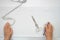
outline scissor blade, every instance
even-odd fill
[[[32,17],[32,18],[34,22],[36,27],[39,28],[39,27],[33,16]]]

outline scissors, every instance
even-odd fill
[[[37,29],[37,32],[41,31],[40,30],[40,28],[33,16],[32,17],[32,18],[34,22]],[[45,35],[45,28],[44,31],[43,35]]]
[[[18,8],[24,3],[28,0],[22,0],[24,1],[18,0],[16,1],[12,0],[11,1],[20,3],[22,3],[7,13],[1,18],[4,20],[13,20],[13,23],[10,25],[14,25],[15,23],[15,19],[9,17],[5,17],[8,15]]]
[[[36,21],[32,15],[32,18],[34,22],[37,29],[37,33],[38,31],[39,33],[40,29]]]

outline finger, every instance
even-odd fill
[[[4,27],[4,30],[8,28],[8,23],[6,23]]]
[[[7,22],[4,27],[4,30],[9,28],[10,26],[11,25]]]
[[[53,28],[53,26],[50,22],[50,26],[52,27],[49,28]]]
[[[45,35],[46,29],[46,25],[45,23],[44,31],[43,35]]]
[[[47,24],[47,28],[49,29],[50,23],[49,21]]]
[[[11,27],[10,23],[7,22],[7,27]]]
[[[51,23],[48,24],[49,29],[52,29],[53,27]]]
[[[11,27],[10,29],[11,33],[13,31]]]
[[[44,31],[45,29],[46,31],[46,27],[47,27],[45,23]]]
[[[50,28],[48,28],[52,33],[53,31],[53,27],[51,23],[49,23],[48,26]]]
[[[5,25],[5,27],[7,27],[11,25],[7,22]]]
[[[53,31],[53,27],[51,23],[50,25],[50,29]]]
[[[47,24],[45,24],[45,32],[46,32],[48,28]]]
[[[45,36],[46,36],[48,28],[46,23],[45,25],[45,29],[44,32]]]

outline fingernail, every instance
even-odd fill
[[[50,24],[50,22],[47,23]]]
[[[49,21],[47,24],[47,27],[50,23]]]
[[[7,22],[6,25],[10,26],[9,22]]]

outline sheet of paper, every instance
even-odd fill
[[[51,1],[50,0],[48,1],[46,0],[46,1],[38,0],[38,1],[37,0],[34,0],[32,1],[30,0],[30,1],[27,1],[27,3],[25,5],[23,5],[17,9],[19,8],[8,15],[7,17],[10,17],[16,20],[15,24],[12,27],[14,32],[13,34],[13,37],[43,37],[43,33],[44,33],[44,26],[47,22],[51,22],[51,24],[53,24],[54,27],[54,37],[60,37],[60,33],[59,30],[60,30],[60,18],[59,17],[60,17],[60,11],[59,11],[60,10],[59,7],[56,7],[56,5],[59,6],[59,5],[57,5],[58,3],[54,3],[55,1],[51,3]],[[3,29],[6,22],[9,21],[10,23],[13,23],[13,21],[10,20],[4,20],[2,18],[3,15],[4,15],[11,10],[10,9],[13,9],[15,7],[15,3],[14,3],[13,2],[11,3],[11,1],[8,1],[6,2],[6,1],[2,1],[2,5],[0,5],[0,6],[3,6],[2,9],[0,8],[0,36],[3,36],[4,35]],[[31,16],[33,16],[35,19],[38,25],[39,25],[41,31],[40,32],[36,32],[36,28]],[[9,2],[11,5],[8,4],[8,5],[6,5]],[[57,0],[56,2],[58,2]],[[35,3],[36,5],[34,5]],[[5,4],[5,3],[7,3]],[[36,4],[36,3],[38,3]],[[37,5],[37,4],[39,4]],[[57,4],[55,5],[55,4]],[[12,6],[12,5],[14,5]],[[5,8],[5,7],[7,7]],[[6,9],[8,9],[6,10]],[[0,2],[1,2],[1,1]],[[5,3],[4,3],[5,2]],[[48,3],[47,3],[48,2]],[[17,3],[16,3],[17,4]],[[17,6],[17,5],[16,6]]]
[[[16,10],[7,16],[8,17],[14,18],[16,21],[14,25],[12,26],[14,33],[13,32],[13,37],[45,37],[43,36],[44,30],[44,26],[47,22],[51,22],[54,26],[54,28],[58,29],[57,28],[56,26],[60,24],[58,24],[59,22],[58,23],[59,19],[58,17],[60,16],[57,14],[53,15],[55,14],[51,12],[51,14],[49,11],[52,11],[50,10],[47,11],[49,12],[46,12],[46,9],[42,9],[38,7],[31,7],[33,8],[30,7],[26,8],[28,7],[23,7],[21,8],[20,8]],[[5,21],[1,18],[0,22],[2,23],[0,23],[1,27],[0,26],[1,30],[0,31],[2,31],[1,34],[3,34],[3,28],[4,24],[8,21],[11,23],[13,22],[11,20],[7,20]],[[40,32],[37,32],[36,29],[35,25],[32,19],[32,15],[34,17],[36,21],[40,28]],[[56,29],[54,33],[58,34],[55,32],[57,32]],[[55,35],[53,36],[59,36],[57,35],[53,34]]]

